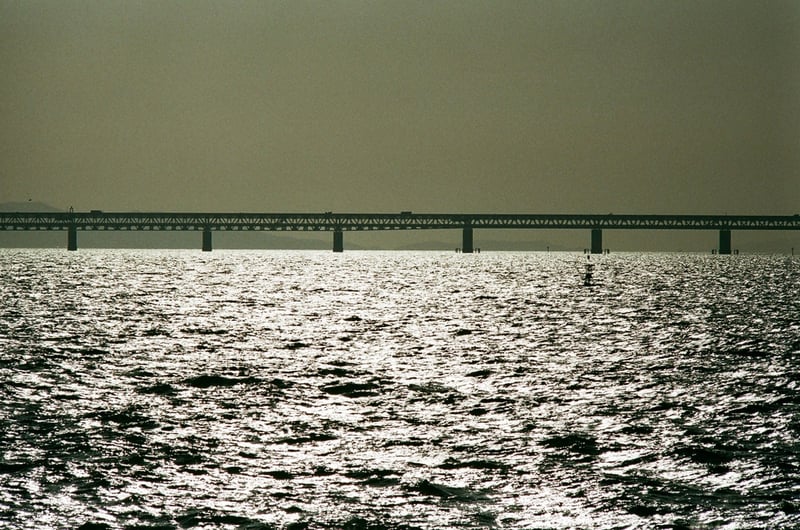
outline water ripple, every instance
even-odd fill
[[[424,252],[350,252],[343,255],[315,252],[61,251],[4,250],[0,252],[0,379],[0,528],[143,528],[352,529],[708,527],[765,528],[800,526],[800,400],[798,396],[800,337],[800,262],[785,257],[622,254],[596,257],[598,285],[586,289],[579,278],[584,256],[565,254],[486,253],[472,256]]]

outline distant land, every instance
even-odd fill
[[[486,230],[476,230],[475,247],[485,251],[581,251],[589,245],[589,235],[579,230]],[[716,245],[716,231],[606,230],[603,239],[612,251],[665,251],[710,252]],[[345,250],[417,250],[454,251],[461,243],[459,230],[414,230],[410,231],[384,231],[345,232]],[[201,245],[201,233],[197,231],[78,231],[79,248],[152,248],[199,249]],[[214,249],[253,249],[330,250],[332,246],[331,234],[326,232],[283,232],[257,231],[249,232],[217,231],[214,235]],[[800,233],[794,231],[784,232],[735,231],[733,237],[733,247],[744,253],[761,253],[800,254]],[[59,231],[0,231],[0,248],[66,248],[66,233]],[[64,212],[68,210],[35,201],[0,202],[0,212]]]
[[[0,203],[0,212],[63,212],[67,209],[60,209],[44,203],[31,201],[30,200],[23,202],[10,202]]]

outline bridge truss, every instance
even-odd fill
[[[345,231],[446,229],[462,229],[462,252],[473,253],[473,229],[591,229],[591,253],[602,253],[602,229],[719,230],[719,254],[731,254],[731,230],[800,230],[800,216],[638,215],[522,214],[414,214],[410,212],[391,213],[159,213],[123,212],[70,212],[48,213],[0,213],[0,230],[68,230],[68,250],[77,250],[77,230],[111,231],[203,231],[202,249],[209,252],[212,248],[212,231],[333,231],[333,252],[342,252],[344,248],[343,235]]]
[[[0,230],[66,230],[72,227],[79,230],[113,230],[178,231],[197,230],[232,231],[345,231],[479,228],[508,229],[640,229],[697,230],[800,230],[800,215],[782,216],[676,215],[617,215],[613,214],[593,215],[569,214],[441,214],[379,213],[151,213],[129,212],[63,212],[45,213],[0,213]]]

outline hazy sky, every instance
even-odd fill
[[[800,211],[800,1],[597,1],[430,0],[281,2],[273,1],[0,0],[0,202],[32,199],[75,209],[195,211],[441,211],[579,213],[794,213]]]

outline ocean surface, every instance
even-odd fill
[[[787,256],[718,256],[691,254],[614,254],[594,257],[594,285],[583,286],[584,255],[571,253],[328,252],[304,251],[4,250],[0,250],[0,529],[241,529],[662,528],[800,528],[800,259]]]

